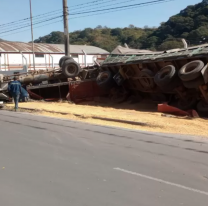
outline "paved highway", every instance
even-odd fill
[[[0,111],[0,205],[5,206],[107,206],[194,206],[207,206],[208,202],[208,141],[201,138],[186,136],[151,133],[110,127],[92,125],[78,122],[19,113]]]

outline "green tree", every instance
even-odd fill
[[[111,30],[111,35],[114,36],[121,36],[122,34],[122,29],[120,28],[116,28]]]
[[[167,41],[161,44],[158,48],[158,50],[163,50],[161,51],[165,50],[163,51],[167,50],[179,48],[183,48],[183,46],[182,42],[171,40],[172,41]]]

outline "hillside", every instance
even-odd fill
[[[105,27],[99,26],[98,25],[95,29],[89,28],[87,28],[81,31],[77,31],[70,33],[70,43],[73,44],[84,44],[96,46],[104,49],[108,51],[112,51],[114,48],[120,44],[124,44],[126,43],[130,45],[128,46],[135,47],[134,42],[135,41],[141,37],[145,35],[147,36],[156,30],[147,28],[143,29],[141,28],[137,28],[132,25],[129,26],[129,27],[121,29],[122,28],[117,28],[113,29]],[[38,38],[40,39],[35,40],[35,43],[50,43],[59,44],[64,43],[64,36],[63,32],[55,31],[43,37]]]
[[[77,31],[70,33],[70,44],[84,44],[96,46],[100,47],[109,51],[111,51],[118,45],[122,45],[126,43],[132,48],[136,48],[156,50],[162,50],[171,49],[175,48],[182,47],[181,38],[185,38],[190,45],[194,45],[203,43],[207,42],[208,36],[208,0],[203,0],[201,3],[194,5],[189,6],[178,14],[169,18],[168,22],[163,22],[160,27],[156,28],[148,28],[147,26],[144,28],[138,28],[133,25],[129,25],[129,27],[123,28],[116,28],[112,29],[107,27],[98,26],[94,29],[90,28],[87,28],[81,31]],[[36,43],[64,43],[64,37],[62,32],[53,32],[50,34],[35,40]]]
[[[158,29],[148,36],[141,38],[137,40],[142,45],[141,48],[156,48],[160,50],[171,49],[180,46],[180,39],[185,38],[190,45],[194,45],[203,43],[207,42],[208,36],[208,0],[204,0],[200,3],[195,5],[189,6],[178,14],[174,16],[170,17],[168,21],[164,23],[161,23],[161,25]]]

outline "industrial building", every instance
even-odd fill
[[[33,58],[32,45],[31,43],[15,42],[2,41],[0,44],[0,74],[13,75],[13,74],[24,73],[34,69],[33,64]],[[60,44],[52,44],[34,43],[35,63],[35,70],[43,70],[57,68],[60,66],[58,64],[61,57],[64,56],[64,45]],[[92,66],[95,60],[104,60],[108,56],[109,52],[100,48],[94,46],[82,45],[70,45],[70,53],[76,62],[80,64],[81,67]]]

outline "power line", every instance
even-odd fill
[[[15,25],[25,23],[28,21],[30,21],[30,17],[26,18],[15,21],[3,24],[0,25],[1,29],[3,27],[11,27],[15,26],[13,25],[15,22]],[[34,16],[33,19],[37,19],[44,18],[43,16],[49,16],[62,12],[62,10],[56,10],[49,12]],[[96,5],[105,3],[115,1],[119,1],[117,0],[110,0],[103,2],[105,0],[101,0],[97,1],[94,1],[90,3],[97,2],[103,1],[100,3],[94,5]],[[89,6],[78,7],[80,8],[74,9],[75,10],[82,8],[90,7],[92,5],[87,5]],[[83,3],[85,4],[81,4],[82,5],[87,4],[89,3]],[[134,0],[129,0],[132,1],[136,1]],[[80,4],[76,5],[79,6]],[[57,12],[58,11],[60,12]]]
[[[120,8],[128,9],[131,8],[136,5],[136,7],[144,6],[159,3],[163,3],[167,1],[165,0],[154,0],[154,1],[139,3],[141,4],[128,5],[120,7],[108,8],[109,9],[97,10],[98,11],[99,11],[112,10],[110,11]],[[28,25],[24,26],[23,26],[13,29],[1,32],[0,33],[0,34],[4,33],[8,33],[8,32],[17,30],[30,26]],[[37,21],[34,25],[45,22],[46,21],[48,21],[52,20],[56,18],[62,17],[62,15],[60,16],[49,19],[47,19],[44,21],[38,22]],[[83,13],[90,13],[90,11],[86,12]],[[96,12],[95,10],[91,12],[94,12],[92,13]],[[75,15],[77,14],[72,14]],[[117,9],[116,11],[118,11]]]
[[[0,26],[1,32],[2,30],[1,28],[3,27],[3,31],[9,27],[15,28],[13,27],[19,27],[18,25],[22,24],[20,25],[23,26],[27,26],[28,22],[29,24],[30,18],[26,18],[21,20],[20,20],[5,24],[1,25]],[[41,19],[45,17],[43,16],[50,16],[61,12],[57,12],[51,11],[53,12],[49,12],[44,14],[38,15],[32,18],[35,19],[35,20],[37,19]],[[102,2],[105,0],[101,0],[103,1],[100,3],[94,5],[96,5],[105,3],[115,1],[119,1],[117,0],[113,0]],[[119,2],[119,4],[130,2],[133,1],[137,1],[135,0],[129,0],[127,1]],[[104,7],[115,5],[118,5],[116,4],[112,4],[108,5],[104,5]],[[94,7],[89,10],[91,10],[97,8],[101,8],[99,7]],[[79,7],[79,8],[76,9],[85,8],[83,7]],[[101,2],[99,1],[92,1],[95,2]],[[15,22],[15,26],[13,25]],[[87,7],[90,6],[89,4]],[[83,10],[79,11],[80,12]],[[85,9],[84,11],[86,11]],[[86,5],[85,7],[86,8]],[[50,15],[47,15],[48,14]]]
[[[103,1],[101,2],[99,1],[101,3],[94,3],[93,5],[90,5],[88,3],[86,3],[87,5],[82,4],[79,6],[79,8],[74,8],[73,10],[77,10],[78,9],[79,10],[81,8],[91,7],[95,5],[105,4],[109,2],[118,1],[118,0],[108,0],[104,2]],[[81,6],[81,5],[84,5],[84,6]],[[77,5],[76,7],[78,7]],[[71,6],[70,8],[72,8]],[[118,4],[120,3],[120,2]],[[75,6],[74,6],[75,7]],[[103,6],[102,6],[103,7]]]
[[[69,19],[74,19],[86,17],[91,16],[102,14],[106,14],[107,13],[113,12],[115,11],[109,11],[109,12],[105,12],[96,14],[81,16],[72,18]],[[35,28],[39,28],[45,26],[50,25],[54,23],[62,22],[63,20],[59,21],[58,21],[47,24],[41,25],[43,26],[33,27]],[[15,34],[19,33],[30,30],[28,29],[26,30],[24,30],[10,34],[9,34],[2,36],[0,37],[2,37]],[[115,12],[118,11],[130,9],[128,7],[127,9],[123,9],[117,10]],[[142,5],[144,6],[139,6],[135,7],[135,8],[147,6],[148,5]],[[168,2],[173,0],[167,0],[164,2]],[[151,4],[149,5],[160,4],[158,3],[153,3],[155,4]]]
[[[25,21],[27,22],[18,23],[14,25],[7,25],[6,27],[2,28],[0,28],[0,32],[7,31],[11,28],[13,29],[16,28],[22,27],[26,26],[24,27],[28,26],[29,23],[30,25],[30,21]],[[49,18],[45,18],[49,16],[46,16],[46,17],[42,18],[44,17],[39,17],[37,20],[36,18],[34,22],[33,20],[33,25],[35,23],[39,23],[41,20],[41,22],[46,20]],[[54,16],[54,17],[58,17],[56,16],[58,15]]]
[[[94,0],[96,1],[87,2],[82,4],[78,4],[73,6],[70,6],[70,8],[75,7],[83,8],[84,7],[80,7],[80,5],[84,5],[88,4],[87,5],[99,2],[100,2],[102,3],[98,3],[100,4],[109,2],[115,1],[119,1],[117,0],[107,0],[109,1],[103,0]],[[14,21],[2,24],[0,24],[0,27],[10,24],[15,24],[13,23],[20,22],[30,20],[30,17],[26,17],[28,18],[25,18]],[[48,14],[53,13],[53,14],[50,15],[53,15],[54,14],[55,11],[57,14],[57,11],[62,12],[62,9],[57,9],[59,10],[55,10],[45,13],[33,16],[33,20],[34,19],[40,16],[44,16]],[[49,14],[48,16],[50,16]]]
[[[17,22],[23,21],[30,20],[30,17],[28,17],[23,19],[22,19],[10,22],[3,24],[0,25],[0,27],[1,27],[8,24],[13,24]],[[53,12],[60,11],[61,13],[62,9],[58,9],[60,10],[56,10],[49,12],[34,16],[33,17],[33,18],[37,18],[37,17],[46,15],[50,13],[54,13],[53,14],[55,13]]]
[[[127,2],[138,1],[136,0],[126,0],[124,1],[112,4],[104,5],[102,5],[102,9],[104,7],[112,6],[115,5],[129,3]],[[93,7],[88,10],[80,10],[77,12],[88,11],[89,11],[93,9],[100,8],[100,6],[98,7]],[[91,6],[89,5],[90,6],[80,7],[79,6],[79,10],[81,8],[85,8]],[[76,10],[77,9],[73,9],[72,11]],[[108,2],[112,2],[112,0],[110,1]],[[118,0],[113,0],[115,1],[116,1]],[[106,1],[105,3],[107,3]]]
[[[11,27],[14,28],[18,28],[20,24],[22,26],[27,26],[30,22],[30,18],[24,18],[26,19],[15,21],[13,22],[1,25],[0,26],[1,31],[0,29],[1,33],[2,31],[9,30],[7,29]],[[55,12],[55,14],[53,10],[52,12],[49,12],[44,14],[38,15],[32,18],[36,20],[37,19],[42,19],[46,17],[44,16],[50,16],[61,12]],[[122,3],[126,3],[132,1],[137,1],[135,0],[131,0],[127,1],[119,2],[119,4]],[[111,1],[107,1],[101,3],[113,2],[112,1],[118,1],[116,0],[111,0]],[[114,5],[116,4],[111,4],[110,5],[106,5],[103,7]],[[93,6],[93,8],[89,9],[92,10],[94,8]],[[96,8],[101,8],[99,7],[94,7]],[[14,23],[16,24],[14,25],[13,25]],[[3,26],[3,29],[1,29],[2,28]],[[101,4],[100,2],[99,4]],[[84,11],[86,11],[85,9]],[[14,22],[18,22],[16,23]]]
[[[11,23],[10,25],[8,25],[9,23],[2,25],[0,25],[0,26],[7,27],[5,28],[4,28],[2,33],[7,32],[8,28],[10,27],[19,29],[19,25],[20,25],[22,29],[24,25],[26,27],[28,26],[27,21],[31,18],[27,18],[25,19],[12,22]],[[132,7],[136,5],[143,5],[147,4],[150,5],[152,3],[163,2],[167,0],[157,0],[149,2],[145,2],[138,4],[131,5],[127,5],[120,7],[111,8],[100,10],[89,11],[93,9],[87,10],[86,9],[84,13],[89,13],[94,12],[92,13],[106,10],[112,10],[112,9],[114,10],[119,8]],[[50,16],[55,14],[58,12],[54,13],[54,11],[50,11],[52,12],[46,12],[48,13],[38,15],[33,18],[33,19],[37,20],[35,19],[41,19],[45,18],[42,16]],[[134,0],[130,0],[128,1],[118,2],[120,3],[124,3],[132,1],[136,1]],[[81,13],[70,14],[73,15],[83,14],[83,12],[82,11]],[[11,24],[15,23],[13,22],[18,22],[15,26]],[[97,2],[101,2],[99,1],[94,1],[90,3]],[[107,6],[111,6],[109,5],[104,6],[106,7]],[[111,5],[115,5],[116,4],[111,4]],[[40,22],[35,21],[38,23]],[[106,2],[107,1],[103,2],[106,3]],[[113,0],[116,1],[118,0]],[[108,0],[107,2],[109,2]],[[55,11],[57,11],[56,9]],[[51,14],[52,13],[54,14]],[[46,20],[47,22],[47,19]],[[21,22],[23,23],[20,23]]]
[[[8,27],[12,27],[12,28],[16,27],[20,27],[16,25],[27,26],[28,23],[30,23],[30,19],[29,17],[21,20],[19,20],[12,22],[0,25],[0,29],[1,29],[0,31],[2,31],[1,27],[2,28],[4,29],[2,30],[8,29]],[[50,16],[55,14],[60,13],[60,11],[58,12],[50,11],[52,12],[49,12],[35,16],[32,18],[36,20],[37,19],[41,19],[46,17],[44,16]],[[115,1],[119,1],[117,0],[109,0],[111,1],[104,2],[105,3]],[[136,1],[134,0],[129,0],[132,1]],[[15,22],[15,26],[13,25]],[[101,3],[98,4],[102,4],[103,2]],[[80,6],[79,8],[76,9],[80,9]],[[83,7],[81,7],[81,8],[85,8]],[[97,0],[96,2],[98,2]]]
[[[8,29],[10,27],[17,27],[17,25],[24,25],[28,23],[26,22],[30,23],[30,18],[27,19],[29,20],[19,21],[20,22],[17,21],[14,26],[13,22],[12,24],[9,24],[9,23],[3,26],[0,26],[0,30],[3,31],[1,30]],[[36,21],[39,19],[43,19],[50,16],[54,16],[56,14],[62,14],[62,12],[55,12],[55,13],[47,15],[45,15],[34,18],[32,18]]]
[[[130,7],[132,8],[128,8],[118,9],[114,11],[110,10],[112,11],[105,12],[94,14],[82,16],[71,18],[70,19],[82,18],[85,17],[97,15],[104,14],[112,12],[115,12],[123,10],[132,9],[140,7],[148,6],[151,5],[163,3],[171,1],[174,1],[172,0],[162,0],[158,1],[148,2],[148,4],[141,4],[143,5],[139,4],[140,5],[133,7],[135,8]],[[6,33],[12,31],[18,30],[26,27],[19,27],[21,28],[18,28],[7,31],[1,33]],[[39,22],[35,23],[35,24],[39,24],[44,22],[46,21],[44,21]],[[47,21],[55,19],[54,18],[47,20]],[[17,33],[23,32],[24,31],[21,31]],[[63,16],[59,16],[58,18],[61,17]],[[39,27],[34,27],[37,28]],[[58,17],[54,17],[56,18]],[[46,23],[45,25],[47,25]],[[27,27],[29,26],[25,26]]]
[[[64,16],[62,15],[60,16],[59,16],[45,20],[45,21],[38,22],[34,24],[32,25],[34,25],[46,22],[46,21],[50,21],[54,19],[56,19]],[[29,24],[28,26],[20,27],[15,29],[9,30],[2,32],[0,32],[0,34],[4,33],[8,33],[8,32],[17,30],[30,26]]]
[[[160,2],[164,2],[167,0],[155,0],[153,1],[140,3],[138,4],[127,5],[118,7],[114,7],[105,9],[95,10],[91,11],[87,11],[80,13],[73,13],[69,15],[76,15],[88,13],[92,13],[102,11],[113,10],[123,8],[132,7],[141,5],[145,5],[147,4]]]
[[[154,3],[150,3],[147,5],[143,5],[135,6],[134,8],[130,7],[132,8],[126,8],[114,10],[112,11],[113,10],[109,11],[100,13],[92,14],[81,16],[70,18],[71,19],[75,19],[80,18],[93,16],[103,14],[114,12],[127,10],[130,9],[135,9],[141,7],[149,6],[157,4],[166,3],[167,2],[174,1],[176,0],[164,0],[161,2]]]
[[[58,20],[60,21],[53,22],[39,26],[34,27],[34,28],[38,28],[49,25],[61,22],[63,22],[63,20]],[[1,36],[2,37],[16,34],[20,33],[31,30],[29,29],[25,29],[27,30],[24,30],[17,32],[5,35]]]
[[[99,2],[101,3],[95,4],[96,5],[100,4],[114,1],[119,1],[117,0],[106,0],[108,1],[104,0],[96,0],[94,1],[88,2],[81,4],[73,5],[69,7],[71,8],[76,7],[80,7],[77,9],[84,8],[79,6],[83,5],[87,5],[86,4],[90,6],[92,6],[88,4],[93,4]],[[22,21],[30,20],[30,17],[26,17],[28,18],[25,18],[18,20],[2,24],[0,24],[0,28],[1,27],[5,25],[11,24]],[[62,9],[57,9],[59,10],[55,10],[45,13],[34,16],[33,15],[33,19],[38,17],[41,16],[42,16],[52,13],[54,14],[54,12],[60,11],[61,13]],[[85,8],[87,7],[89,6],[85,6]],[[76,10],[75,8],[74,10]]]
[[[108,0],[109,1],[104,0],[94,0],[94,1],[84,3],[70,6],[70,8],[79,7],[80,9],[80,6],[92,4],[99,2],[102,2],[98,4],[102,4],[103,1],[104,1],[104,3],[109,2],[116,1],[118,0],[110,0],[112,1]],[[105,2],[105,1],[106,1],[107,2]]]

